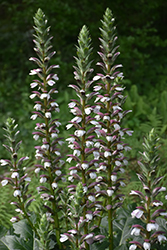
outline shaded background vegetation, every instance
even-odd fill
[[[59,64],[60,68],[58,74],[60,79],[57,85],[59,92],[58,102],[62,111],[61,116],[61,121],[65,127],[66,122],[70,119],[67,104],[71,96],[68,84],[74,82],[73,77],[73,67],[74,61],[73,57],[76,52],[75,46],[80,29],[85,24],[89,27],[92,38],[94,50],[93,56],[95,65],[98,59],[97,51],[99,45],[98,41],[100,21],[107,6],[111,9],[116,19],[117,31],[118,34],[121,54],[118,59],[118,63],[123,64],[124,80],[124,84],[126,87],[126,93],[128,97],[125,105],[125,109],[131,109],[132,112],[125,121],[125,125],[133,129],[135,133],[132,140],[133,148],[132,157],[136,157],[136,152],[140,149],[139,142],[144,133],[148,132],[153,127],[155,127],[164,140],[164,149],[166,144],[167,114],[167,34],[166,30],[167,24],[167,0],[139,0],[135,1],[127,0],[126,1],[120,0],[63,0],[24,0],[1,0],[0,5],[0,95],[0,111],[1,115],[0,124],[0,128],[2,128],[7,117],[12,116],[21,126],[21,134],[26,150],[31,154],[32,146],[31,135],[34,125],[30,119],[32,108],[32,102],[29,98],[31,91],[29,86],[32,78],[28,75],[30,70],[35,66],[28,59],[35,54],[33,50],[33,16],[39,7],[44,11],[49,20],[53,37],[53,48],[58,52],[53,60],[53,64]],[[2,159],[5,154],[1,143],[0,148]],[[3,144],[3,133],[0,129],[0,139]]]

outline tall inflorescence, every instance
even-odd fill
[[[124,134],[132,135],[132,131],[128,129],[122,128],[121,124],[123,117],[130,111],[123,111],[123,104],[125,100],[123,93],[124,88],[122,85],[123,74],[118,69],[123,66],[119,64],[115,64],[115,61],[119,54],[117,50],[119,46],[116,46],[117,37],[115,33],[114,19],[111,11],[107,8],[102,21],[102,28],[100,28],[101,33],[100,44],[101,52],[97,52],[102,60],[96,64],[102,68],[102,73],[97,74],[93,79],[99,82],[94,86],[94,90],[97,94],[94,110],[96,120],[101,128],[97,128],[96,132],[98,137],[96,145],[99,149],[99,166],[97,170],[101,175],[101,183],[100,187],[104,202],[104,209],[108,214],[109,242],[109,250],[113,249],[113,221],[115,212],[122,204],[123,196],[119,191],[121,186],[125,185],[122,177],[119,177],[119,173],[123,173],[124,171],[123,167],[127,165],[127,160],[123,152],[130,149],[124,141]]]
[[[137,174],[139,179],[141,182],[143,188],[143,192],[136,190],[132,190],[130,194],[139,197],[141,205],[137,207],[131,214],[133,218],[139,219],[139,224],[132,225],[131,235],[138,237],[129,243],[131,243],[129,250],[141,249],[146,250],[154,249],[153,244],[162,244],[167,241],[167,239],[164,235],[165,231],[164,233],[159,227],[158,222],[158,217],[163,217],[163,216],[167,217],[167,211],[163,207],[163,203],[159,200],[158,195],[162,192],[166,191],[166,188],[160,185],[160,183],[163,177],[158,176],[158,166],[159,160],[158,149],[160,145],[159,143],[159,139],[156,135],[154,130],[152,129],[149,134],[144,140],[143,146],[145,151],[141,154],[142,156],[142,161],[139,161],[138,163],[141,169],[141,174]]]
[[[10,177],[4,177],[4,180],[1,181],[2,186],[11,185],[13,189],[13,196],[14,196],[16,200],[11,203],[16,206],[16,207],[15,211],[19,214],[18,215],[11,218],[11,222],[16,222],[20,220],[22,218],[26,218],[30,224],[33,230],[37,233],[30,219],[29,220],[30,213],[28,209],[29,206],[33,200],[30,194],[28,194],[28,190],[29,184],[31,181],[31,179],[26,172],[26,166],[25,162],[30,158],[27,156],[19,158],[19,152],[20,146],[22,142],[18,140],[18,136],[19,132],[17,129],[18,125],[13,118],[8,118],[6,122],[4,130],[5,130],[5,136],[7,140],[7,145],[2,145],[6,148],[10,155],[10,160],[8,159],[1,159],[0,162],[1,166],[9,167],[11,175]]]
[[[40,141],[40,145],[36,147],[36,159],[40,161],[36,166],[35,173],[40,175],[40,180],[41,186],[37,187],[41,194],[41,198],[45,201],[45,207],[47,210],[46,214],[48,218],[52,223],[56,233],[56,237],[59,248],[61,249],[60,236],[59,210],[59,194],[61,187],[61,181],[64,181],[62,168],[63,162],[59,148],[62,143],[61,138],[58,137],[60,122],[55,117],[56,113],[59,112],[59,106],[55,100],[55,96],[58,92],[55,85],[58,78],[57,74],[51,72],[52,70],[58,68],[58,65],[50,65],[50,60],[55,53],[56,52],[49,52],[52,47],[51,42],[52,37],[49,36],[50,27],[47,27],[47,21],[44,14],[39,8],[34,18],[35,27],[34,27],[36,34],[34,34],[35,40],[34,39],[35,47],[34,49],[37,54],[38,58],[32,57],[29,59],[38,65],[38,68],[31,70],[30,75],[37,75],[39,79],[35,79],[31,84],[31,88],[37,88],[37,90],[32,91],[30,98],[35,100],[34,113],[30,118],[34,120],[38,119],[39,121],[36,125],[36,130],[33,134],[34,140]]]
[[[92,71],[90,57],[92,49],[91,46],[91,39],[87,27],[84,25],[79,34],[77,50],[77,57],[75,57],[76,63],[74,75],[77,83],[76,85],[70,85],[75,91],[78,99],[74,99],[68,104],[74,117],[67,126],[67,129],[74,128],[75,130],[73,134],[67,139],[69,146],[73,151],[73,153],[68,155],[67,161],[72,165],[69,169],[69,180],[72,184],[68,186],[71,193],[76,193],[76,185],[78,182],[82,183],[82,189],[83,194],[82,199],[79,199],[81,208],[76,219],[76,209],[79,207],[70,208],[71,212],[70,221],[73,214],[73,220],[74,218],[73,228],[76,232],[72,236],[66,235],[65,239],[69,239],[74,244],[76,249],[89,249],[89,245],[93,243],[93,241],[98,239],[103,236],[95,236],[93,231],[92,222],[99,213],[96,209],[98,206],[95,196],[95,189],[98,183],[96,180],[97,176],[96,169],[99,156],[98,148],[94,146],[95,131],[97,128],[98,122],[91,116],[93,109],[90,103],[91,99],[96,93],[89,90],[92,83],[90,79]],[[77,196],[75,194],[75,199],[78,200]],[[82,227],[80,226],[82,222]]]

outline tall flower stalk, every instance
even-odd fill
[[[99,73],[93,79],[99,81],[94,88],[97,94],[97,97],[95,101],[96,105],[94,108],[95,118],[101,128],[97,128],[96,132],[98,137],[96,145],[98,145],[100,155],[98,172],[102,174],[101,181],[101,195],[103,196],[104,204],[103,202],[104,209],[108,214],[109,243],[109,249],[113,250],[113,222],[116,209],[122,205],[122,195],[119,190],[121,186],[125,185],[122,177],[119,178],[118,174],[124,172],[123,167],[128,163],[122,151],[130,149],[124,142],[124,134],[132,135],[132,131],[121,127],[121,122],[123,118],[129,111],[123,111],[122,106],[125,100],[123,93],[124,88],[121,83],[123,76],[118,69],[123,65],[116,65],[115,61],[119,54],[117,50],[119,46],[116,46],[116,42],[117,38],[115,34],[114,18],[111,11],[107,8],[102,21],[102,28],[100,28],[101,34],[100,40],[101,44],[100,46],[101,52],[98,52],[102,60],[96,64],[101,67],[103,73]]]
[[[19,132],[17,129],[18,125],[13,118],[8,118],[6,122],[6,127],[4,128],[5,132],[5,136],[7,140],[7,145],[3,145],[7,150],[10,154],[10,160],[6,159],[1,159],[0,162],[1,166],[6,166],[10,167],[10,171],[11,175],[10,177],[5,177],[1,182],[2,186],[11,185],[13,189],[13,196],[15,197],[16,201],[12,202],[11,204],[15,205],[16,207],[15,211],[19,214],[16,216],[12,217],[10,221],[12,222],[16,222],[20,220],[22,218],[26,218],[28,221],[30,225],[36,234],[37,236],[38,234],[36,230],[29,217],[30,215],[28,208],[31,203],[34,199],[32,199],[30,194],[28,194],[28,188],[31,181],[31,179],[26,172],[26,167],[24,163],[26,161],[30,158],[28,156],[19,158],[19,151],[22,141],[18,141],[18,136]]]
[[[84,194],[80,203],[83,208],[82,213],[82,218],[81,218],[83,226],[83,233],[80,226],[80,232],[75,233],[75,237],[82,234],[82,239],[84,240],[80,246],[76,246],[77,249],[89,249],[89,245],[95,240],[93,232],[92,234],[93,227],[90,226],[94,218],[98,215],[98,211],[95,210],[97,203],[95,197],[95,187],[97,186],[96,177],[97,177],[96,170],[96,165],[99,157],[98,148],[94,146],[95,131],[98,124],[95,120],[91,115],[93,108],[90,103],[91,98],[97,93],[89,91],[92,82],[90,78],[93,69],[90,68],[91,64],[90,57],[92,49],[91,46],[91,39],[89,35],[89,31],[85,25],[81,30],[78,38],[77,55],[79,57],[75,57],[76,63],[74,75],[78,85],[70,85],[76,92],[78,99],[76,100],[72,100],[69,104],[72,114],[75,116],[67,126],[67,130],[74,126],[75,131],[67,141],[69,142],[69,146],[73,151],[73,153],[69,155],[67,161],[74,165],[69,168],[70,172],[69,181],[73,183],[69,187],[75,194],[76,183],[81,181]],[[79,221],[74,223],[78,225]],[[75,242],[78,244],[78,241]]]
[[[52,74],[52,70],[59,67],[58,65],[50,65],[50,60],[55,53],[56,52],[49,52],[52,47],[51,42],[52,37],[49,36],[50,27],[47,27],[47,21],[44,14],[40,8],[33,19],[35,24],[34,28],[36,32],[34,35],[35,39],[34,40],[35,46],[34,50],[36,51],[38,58],[32,57],[31,56],[30,60],[35,62],[39,68],[31,70],[30,75],[37,75],[39,79],[35,79],[31,84],[31,88],[37,88],[37,91],[33,91],[30,97],[31,99],[36,98],[34,109],[37,110],[32,113],[34,113],[31,117],[31,119],[35,120],[38,118],[40,122],[36,123],[36,130],[33,134],[34,139],[41,141],[42,145],[36,147],[36,159],[41,161],[36,166],[35,173],[40,173],[40,183],[43,185],[38,187],[39,192],[41,192],[41,197],[45,202],[45,208],[47,208],[47,214],[48,220],[53,221],[54,228],[56,235],[57,243],[60,249],[63,249],[60,240],[59,203],[59,194],[61,187],[61,181],[64,181],[63,173],[61,168],[63,163],[59,149],[59,147],[62,143],[61,138],[58,137],[60,122],[54,118],[54,114],[59,113],[59,106],[56,101],[54,96],[58,93],[57,89],[55,87],[56,82],[58,78],[57,74],[53,73]]]
[[[136,217],[141,222],[132,226],[131,235],[137,236],[141,238],[143,242],[135,241],[130,241],[131,245],[129,249],[134,250],[138,248],[141,249],[148,250],[152,249],[154,243],[160,243],[167,241],[167,238],[162,234],[166,233],[160,230],[159,231],[159,226],[157,220],[158,217],[163,216],[167,216],[167,211],[163,208],[163,204],[157,197],[159,193],[166,191],[166,187],[158,186],[163,178],[158,176],[158,165],[159,157],[158,153],[159,143],[159,139],[156,135],[154,129],[152,129],[149,134],[144,140],[143,146],[145,151],[142,154],[142,161],[139,161],[138,163],[141,169],[141,174],[137,174],[139,179],[141,182],[143,188],[143,192],[132,190],[130,194],[137,196],[140,200],[141,205],[137,207],[131,214],[133,218]]]

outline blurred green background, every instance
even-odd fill
[[[33,17],[39,7],[44,11],[49,21],[51,28],[50,34],[53,35],[53,49],[58,52],[51,62],[61,65],[58,71],[59,80],[57,86],[59,93],[58,101],[62,112],[60,116],[63,127],[63,131],[66,123],[70,118],[69,112],[67,104],[72,96],[71,91],[67,86],[74,82],[73,75],[73,66],[75,62],[73,57],[76,53],[77,37],[82,26],[86,24],[89,28],[92,39],[92,43],[94,50],[93,54],[95,71],[100,71],[95,67],[96,63],[99,59],[97,52],[99,49],[99,43],[98,38],[100,34],[99,30],[100,22],[107,7],[111,9],[116,19],[118,42],[121,54],[116,62],[123,64],[124,82],[126,89],[125,93],[128,97],[124,108],[133,110],[124,121],[124,125],[134,130],[134,134],[130,144],[134,147],[131,157],[135,158],[141,144],[140,141],[145,133],[149,131],[154,126],[164,141],[163,151],[165,146],[167,123],[167,36],[166,28],[167,26],[167,0],[161,0],[85,0],[5,0],[0,2],[0,111],[1,115],[0,124],[0,146],[1,158],[5,158],[5,154],[2,144],[4,141],[2,128],[7,117],[11,117],[15,118],[21,131],[21,136],[27,152],[31,153],[33,141],[31,134],[35,124],[30,119],[33,103],[29,98],[31,92],[30,85],[32,78],[28,75],[30,70],[36,67],[33,63],[29,61],[30,56],[35,56],[33,48]]]

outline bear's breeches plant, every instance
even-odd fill
[[[132,110],[125,110],[123,105],[126,101],[124,81],[124,77],[121,70],[123,66],[117,62],[119,46],[117,40],[115,21],[111,10],[107,8],[101,21],[98,56],[99,60],[96,66],[93,59],[94,51],[88,27],[84,25],[80,31],[76,48],[74,71],[74,82],[68,84],[75,97],[69,101],[67,108],[72,118],[66,121],[66,128],[61,124],[60,115],[62,111],[57,100],[60,94],[58,91],[61,81],[58,77],[59,66],[51,63],[57,53],[52,50],[50,31],[46,17],[40,8],[34,16],[34,49],[36,56],[31,56],[30,61],[36,65],[29,74],[32,79],[30,86],[32,91],[29,95],[33,106],[30,122],[35,123],[32,138],[35,142],[33,161],[26,155],[22,156],[19,150],[22,142],[18,140],[19,132],[14,118],[9,118],[5,125],[5,136],[7,143],[3,145],[10,154],[10,159],[0,159],[1,166],[9,168],[1,183],[3,188],[7,185],[11,185],[13,198],[12,203],[16,208],[15,213],[11,219],[14,228],[1,238],[4,249],[14,250],[18,243],[26,249],[45,250],[55,249],[92,250],[134,250],[138,249],[147,250],[165,250],[167,246],[167,228],[166,223],[167,213],[165,205],[166,193],[166,179],[159,175],[160,169],[158,152],[159,148],[159,140],[154,128],[144,140],[144,150],[138,163],[141,170],[136,173],[141,185],[140,190],[132,189],[129,197],[134,196],[136,209],[132,210],[132,204],[126,207],[125,187],[128,183],[128,151],[134,149],[127,142],[134,132],[125,126],[128,114]],[[36,195],[31,196],[31,186],[34,175],[37,179],[36,186]],[[66,130],[65,134],[69,133],[67,137],[62,138],[61,133],[62,129]],[[34,209],[33,203],[36,202],[38,210]],[[29,162],[31,162],[31,168],[29,169]],[[13,236],[9,235],[13,232]]]

